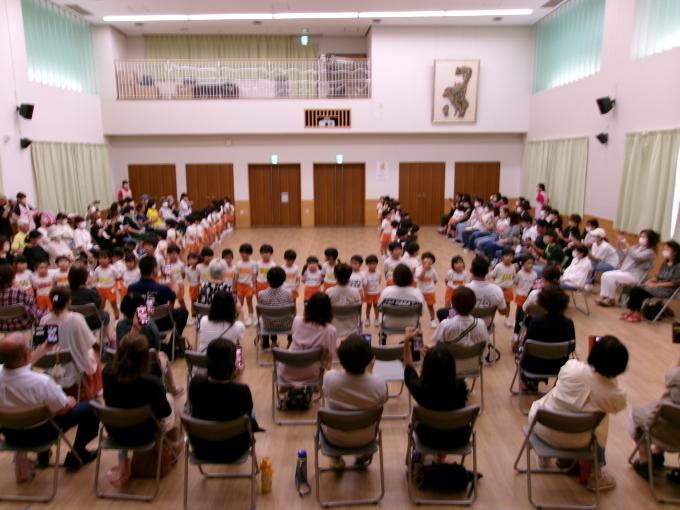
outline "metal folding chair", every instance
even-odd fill
[[[568,472],[569,468],[564,469],[554,468],[542,468],[532,469],[531,464],[531,450],[535,450],[538,457],[568,459],[573,461],[586,460],[592,461],[595,474],[599,470],[598,455],[598,448],[594,432],[604,417],[605,413],[564,413],[539,409],[530,426],[524,426],[523,431],[525,439],[514,464],[514,469],[518,472],[527,475],[528,499],[534,508],[564,510],[596,510],[599,500],[599,484],[595,476],[595,492],[594,503],[590,505],[536,503],[533,498],[531,479],[531,474],[563,474]],[[582,448],[562,448],[551,445],[539,437],[534,430],[537,424],[552,430],[566,434],[574,434],[591,433],[591,438],[589,444]],[[519,464],[523,451],[526,451],[526,469],[519,468]]]
[[[0,306],[0,322],[10,321],[17,320],[22,320],[26,319],[32,322],[30,315],[29,315],[25,305],[21,304],[12,304],[14,305]]]
[[[538,381],[544,379],[557,378],[559,372],[559,368],[554,371],[545,371],[540,373],[530,372],[524,368],[524,362],[530,358],[549,361],[569,358],[575,352],[576,344],[575,340],[564,342],[550,343],[527,339],[524,344],[522,350],[519,360],[516,364],[516,369],[510,387],[511,394],[518,395],[519,408],[522,413],[527,415],[530,411],[522,407],[522,397],[526,394],[534,394],[543,395],[540,393],[522,390],[521,381],[518,381],[518,388],[516,392],[513,388],[515,382],[522,376],[527,379]]]
[[[89,303],[81,305],[69,305],[69,309],[71,312],[78,313],[84,316],[86,320],[90,319],[99,324],[98,328],[93,329],[93,333],[98,331],[98,337],[100,360],[105,352],[106,346],[104,341],[105,337],[104,333],[105,327],[99,314],[99,309],[92,303]]]
[[[73,362],[73,359],[70,350],[66,349],[65,350],[57,349],[47,353],[32,364],[32,367],[47,371],[48,371],[57,365],[65,365]],[[82,384],[82,374],[79,373],[77,393],[77,401],[80,401],[81,388]]]
[[[415,303],[410,305],[399,306],[386,304],[381,305],[379,309],[381,313],[381,320],[379,328],[379,341],[381,345],[386,345],[386,340],[388,335],[397,335],[405,333],[405,328],[411,326],[418,328],[420,325],[420,319],[422,312],[422,303]],[[391,320],[397,320],[406,324],[404,326],[397,328],[386,326],[386,321],[388,324]],[[408,320],[412,323],[407,323]]]
[[[277,414],[278,402],[281,402],[280,390],[298,389],[304,387],[311,387],[318,388],[320,395],[322,386],[324,369],[320,367],[318,378],[314,380],[305,382],[304,385],[286,381],[278,372],[278,363],[293,368],[305,368],[316,363],[321,363],[322,359],[322,353],[321,349],[315,349],[304,351],[292,351],[285,349],[273,348],[272,399],[271,403],[272,419],[278,425],[299,425],[312,424],[316,423],[316,419],[306,419],[284,420],[278,418]]]
[[[480,415],[484,408],[484,383],[483,368],[484,364],[483,357],[486,344],[481,342],[471,346],[466,346],[455,343],[444,342],[444,344],[452,355],[457,364],[456,367],[456,377],[466,379],[472,379],[471,391],[473,392],[478,378],[480,381],[480,398],[481,404]],[[474,368],[470,368],[466,370],[460,370],[458,363],[467,360],[476,358],[479,364]]]
[[[56,455],[53,467],[54,472],[51,493],[45,496],[27,495],[13,495],[0,493],[0,501],[21,502],[35,502],[46,503],[51,501],[56,494],[58,485],[60,450],[61,441],[65,442],[72,449],[70,442],[66,439],[60,427],[56,424],[50,411],[45,407],[39,407],[19,412],[0,412],[0,430],[25,430],[32,429],[49,424],[54,428],[56,437],[48,442],[31,446],[22,446],[13,444],[6,438],[0,442],[0,452],[29,453],[27,452],[40,453],[50,450],[52,446],[56,445]],[[9,468],[6,472],[12,472]]]
[[[403,345],[392,345],[388,346],[372,346],[372,350],[376,360],[373,369],[373,374],[378,375],[384,379],[387,383],[399,383],[400,387],[397,393],[388,394],[389,399],[398,399],[403,392],[405,384],[404,379],[403,352]],[[408,408],[406,412],[402,414],[393,414],[389,415],[383,414],[382,418],[386,420],[391,419],[405,419],[410,416],[412,407],[411,393],[407,391],[408,399]]]
[[[154,416],[149,406],[130,409],[123,409],[108,407],[92,400],[91,405],[101,423],[98,440],[94,487],[95,493],[98,498],[143,501],[149,502],[154,500],[158,493],[160,486],[162,453],[165,440],[165,434],[162,430],[161,425]],[[158,453],[154,492],[149,495],[143,495],[124,493],[103,492],[99,490],[99,475],[102,450],[116,450],[149,451],[158,446]],[[140,444],[135,441],[134,433],[130,438],[130,442],[116,440],[107,433],[109,427],[116,429],[132,428],[151,421],[157,426],[157,433],[151,442]],[[107,432],[106,437],[104,434],[105,428]]]
[[[256,361],[259,366],[272,366],[272,362],[265,362],[260,360],[261,350],[264,351],[261,344],[263,336],[287,336],[292,334],[292,323],[296,313],[296,308],[294,304],[283,306],[267,306],[257,304],[256,309],[257,318],[256,325],[255,345],[256,351]],[[265,328],[265,324],[271,325],[280,324],[282,328]]]
[[[195,369],[200,370],[205,373],[207,369],[207,357],[205,353],[201,353],[196,351],[185,351],[185,359],[187,366],[187,383],[186,387],[188,391],[188,389],[194,374]]]
[[[361,334],[362,330],[362,304],[360,303],[355,305],[333,306],[332,307],[334,325],[336,320],[340,320],[344,322],[350,323],[350,321],[355,322],[355,325],[352,330],[346,333],[343,337],[349,336],[351,334]]]
[[[412,419],[408,432],[409,436],[406,457],[408,472],[408,492],[410,500],[417,505],[423,504],[434,505],[460,505],[469,506],[475,502],[477,495],[477,463],[476,434],[474,428],[475,422],[480,412],[480,407],[476,405],[468,406],[461,409],[450,411],[435,411],[426,409],[416,405],[413,410]],[[428,499],[416,498],[413,492],[413,454],[414,450],[424,455],[460,455],[462,465],[466,457],[472,453],[473,465],[473,475],[472,486],[465,499]],[[466,444],[458,448],[447,449],[435,448],[426,445],[418,435],[416,429],[419,424],[432,429],[447,432],[451,432],[469,427],[470,431],[470,438]]]
[[[189,463],[197,466],[202,476],[207,479],[240,478],[246,478],[250,480],[251,490],[251,510],[255,510],[256,504],[257,475],[259,470],[255,448],[255,439],[253,434],[249,417],[245,415],[233,420],[222,422],[200,420],[184,414],[181,419],[187,435],[185,439],[185,460],[183,500],[184,509],[188,509],[188,481]],[[212,459],[205,459],[198,456],[195,451],[192,442],[197,439],[204,441],[218,442],[227,440],[237,437],[243,434],[248,434],[250,441],[248,450],[238,459],[232,462],[217,462]],[[203,470],[203,465],[237,465],[246,463],[249,456],[251,460],[251,470],[247,473],[230,473],[226,472],[210,473]]]
[[[380,421],[383,412],[382,405],[372,409],[360,411],[342,411],[326,409],[319,409],[317,417],[317,429],[315,435],[315,476],[317,500],[321,506],[326,507],[377,504],[382,500],[385,491],[382,443]],[[321,492],[320,474],[334,470],[330,468],[321,468],[319,464],[319,452],[326,456],[332,457],[373,455],[377,452],[379,456],[380,494],[374,498],[338,500],[323,500]],[[324,428],[334,429],[345,432],[358,431],[370,427],[374,427],[374,437],[369,443],[355,447],[341,447],[334,445],[327,440],[324,434]],[[349,466],[344,469],[364,469],[364,466]]]
[[[489,352],[486,357],[487,359],[487,364],[490,365],[494,363],[500,359],[500,351],[496,348],[495,325],[495,317],[497,309],[496,307],[482,307],[473,309],[471,315],[475,318],[483,320],[486,326],[492,342],[487,347]]]
[[[570,288],[566,289],[570,294],[575,309],[585,315],[590,317],[590,312],[588,296],[590,294],[582,288],[576,288],[574,289]],[[576,297],[578,293],[583,296],[584,308],[579,307]]]
[[[663,300],[663,305],[661,309],[654,318],[651,322],[656,323],[663,315],[668,307],[678,296],[680,292],[680,285],[674,291],[671,296]],[[646,302],[654,299],[661,299],[659,298],[650,298],[644,301]]]
[[[632,463],[635,455],[644,442],[648,452],[652,452],[651,448],[653,444],[658,446],[665,452],[676,453],[680,453],[680,405],[668,402],[661,405],[654,416],[651,425],[643,427],[643,434],[637,441],[634,449],[629,458],[629,463]],[[655,489],[654,474],[654,464],[650,459],[648,462],[648,475],[650,488],[652,495],[658,503],[663,503],[680,504],[680,498],[672,498],[660,495]],[[666,429],[661,433],[661,428]],[[671,430],[675,432],[668,432]]]
[[[200,322],[203,317],[209,315],[211,305],[202,303],[194,302],[192,304],[192,308],[196,317],[195,334],[195,341],[194,348],[198,348],[199,341],[198,337],[200,329]]]
[[[174,362],[176,351],[176,329],[174,319],[172,315],[172,310],[168,304],[161,305],[155,305],[154,312],[150,318],[157,324],[164,319],[168,319],[170,323],[171,328],[160,331],[161,343],[171,346],[171,353],[170,360]]]

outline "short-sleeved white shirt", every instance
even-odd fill
[[[30,364],[16,369],[7,369],[0,366],[0,410],[4,412],[18,412],[45,405],[52,413],[59,413],[68,403],[68,398],[62,389],[49,375],[31,371]]]

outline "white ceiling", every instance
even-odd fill
[[[187,14],[301,12],[391,11],[449,10],[480,9],[533,9],[533,14],[525,16],[507,16],[496,22],[490,17],[465,17],[406,19],[385,19],[378,22],[382,26],[478,26],[482,25],[505,26],[531,26],[548,13],[552,9],[542,7],[548,0],[286,0],[251,0],[245,1],[225,0],[220,1],[212,0],[52,0],[61,5],[76,4],[93,14],[84,18],[95,24],[104,24],[103,15]],[[140,27],[131,22],[109,23],[128,35],[172,33],[299,34],[305,27],[311,34],[354,36],[363,36],[376,21],[368,19],[338,19],[334,20],[266,20],[255,26],[252,21],[180,21],[146,22]]]

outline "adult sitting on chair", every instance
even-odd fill
[[[210,342],[218,338],[225,338],[235,343],[240,342],[245,335],[246,330],[244,324],[235,318],[237,317],[236,309],[232,295],[224,291],[218,291],[213,297],[208,315],[201,318],[198,333],[198,344],[196,347],[197,351],[202,353],[206,351]]]
[[[77,403],[73,397],[68,397],[50,376],[31,371],[31,362],[36,360],[46,352],[48,345],[44,344],[32,355],[27,338],[20,333],[12,333],[0,341],[0,359],[4,365],[0,370],[0,411],[6,413],[27,411],[39,407],[47,407],[55,417],[55,422],[64,432],[76,426],[78,427],[73,446],[73,451],[66,454],[65,465],[68,469],[77,469],[95,459],[97,453],[88,451],[86,445],[98,435],[98,421],[88,401]],[[30,430],[2,430],[7,440],[14,444],[30,446],[44,444],[56,438],[56,432],[50,423]],[[44,466],[49,463],[49,451],[38,455],[38,463]]]
[[[567,413],[590,412],[617,413],[626,408],[626,395],[618,386],[615,378],[626,370],[628,359],[628,350],[615,336],[603,336],[595,343],[586,363],[576,359],[568,360],[561,369],[555,386],[543,397],[532,404],[529,416],[529,424],[533,422],[535,415],[539,409]],[[578,449],[588,447],[592,438],[589,433],[577,434],[565,433],[548,429],[537,423],[534,432],[546,442],[560,448]],[[599,448],[598,454],[600,467],[605,465],[605,449],[608,431],[608,416],[604,417],[595,431],[595,435]],[[602,469],[597,473],[599,490],[613,489],[616,485],[616,480]],[[595,475],[592,471],[587,485],[590,490],[595,490]],[[549,460],[541,460],[544,467]]]
[[[606,239],[606,233],[604,229],[600,228],[595,228],[589,232],[593,240],[590,249],[589,260],[590,258],[593,268],[588,282],[591,287],[594,280],[595,274],[599,272],[603,274],[609,271],[615,270],[619,263],[619,256],[616,250]]]
[[[321,348],[323,359],[320,366],[316,363],[304,368],[295,368],[285,365],[281,365],[278,370],[279,374],[286,382],[303,384],[309,381],[314,381],[319,378],[321,366],[326,369],[330,368],[336,347],[337,335],[335,327],[331,324],[333,317],[329,296],[319,292],[310,297],[304,309],[304,316],[295,317],[292,327],[292,341],[289,347],[290,351],[302,351]]]
[[[633,287],[630,291],[630,295],[627,306],[630,311],[628,314],[624,314],[621,319],[633,323],[640,322],[642,305],[645,300],[651,297],[665,299],[671,297],[680,284],[680,244],[674,241],[668,241],[664,246],[662,253],[664,261],[656,277],[651,278],[641,285]]]
[[[87,317],[86,321],[90,329],[94,331],[100,328],[107,330],[110,320],[108,312],[102,309],[102,301],[100,296],[96,289],[87,287],[87,283],[89,275],[88,269],[81,262],[76,262],[70,267],[68,275],[68,280],[71,293],[71,304],[78,305],[94,304],[97,309],[99,319],[93,317]]]
[[[498,312],[505,312],[507,306],[505,300],[502,289],[497,285],[486,280],[489,268],[489,264],[486,258],[478,256],[473,259],[470,267],[471,275],[471,281],[464,286],[473,291],[476,298],[475,308],[480,309],[496,308]],[[487,328],[491,325],[488,321]]]
[[[371,373],[375,359],[370,345],[360,336],[356,334],[350,334],[338,347],[337,354],[344,371],[332,370],[325,373],[323,382],[324,408],[343,411],[369,410],[388,401],[388,390],[385,380]],[[361,430],[349,432],[324,427],[323,434],[330,443],[340,447],[364,446],[374,438],[374,426]],[[342,457],[331,457],[331,464],[334,469],[342,469],[346,466]],[[370,461],[372,456],[365,456],[356,458],[355,464],[360,465],[367,465]]]
[[[394,285],[388,286],[382,290],[378,303],[378,310],[382,305],[400,306],[407,307],[421,304],[421,314],[426,305],[423,294],[419,289],[412,286],[414,280],[412,270],[405,264],[400,264],[394,269],[393,276]],[[387,329],[402,329],[409,326],[414,326],[413,319],[409,317],[404,318],[396,317],[383,317],[384,325]]]
[[[130,409],[149,406],[155,418],[162,423],[163,430],[169,433],[174,430],[175,439],[179,438],[179,422],[174,411],[172,396],[168,394],[159,379],[151,375],[149,346],[145,337],[140,334],[129,335],[118,347],[113,362],[105,366],[103,373],[104,401],[107,406],[115,408]],[[109,427],[107,432],[114,439],[125,436],[123,442],[129,443],[130,438],[134,437],[139,444],[145,444],[152,441],[157,431],[156,424],[150,421],[133,428],[128,428],[118,431]],[[131,477],[130,463],[126,451],[120,451],[119,456],[119,465],[107,472],[107,477],[113,485],[120,486]]]
[[[295,304],[290,291],[282,287],[286,279],[286,274],[283,268],[279,267],[272,267],[267,273],[267,278],[268,288],[257,293],[257,301],[259,305],[275,307],[281,307]],[[263,328],[268,331],[277,330],[285,330],[291,328],[291,319],[285,319],[272,321],[261,319]],[[275,334],[271,338],[263,334],[262,341],[262,349],[268,349],[270,340],[276,347],[277,338]]]
[[[588,257],[589,249],[584,245],[579,245],[574,248],[572,253],[573,258],[569,266],[564,271],[560,283],[560,288],[567,290],[578,290],[584,288],[589,276],[593,270],[592,263]]]
[[[465,407],[468,393],[464,380],[456,378],[456,362],[449,350],[441,343],[427,350],[423,362],[421,374],[419,377],[414,367],[412,355],[412,339],[416,332],[415,328],[407,328],[404,340],[404,380],[409,391],[418,404],[425,409],[436,411],[450,411]],[[430,448],[454,449],[467,444],[470,434],[469,428],[459,430],[455,432],[432,429],[419,425],[417,431],[419,438]]]
[[[666,389],[659,400],[638,406],[632,407],[631,420],[631,434],[634,440],[638,441],[642,436],[644,427],[650,427],[660,406],[664,404],[673,404],[680,405],[680,357],[676,363],[666,374],[665,381]],[[648,465],[650,454],[645,443],[639,445],[637,452],[639,460],[633,464],[634,470],[647,481],[649,476]],[[654,435],[671,443],[675,442],[675,429],[663,424],[654,428]],[[661,468],[664,464],[664,451],[652,444],[651,458],[654,468]]]
[[[0,320],[0,332],[9,332],[30,330],[33,324],[38,322],[45,312],[38,308],[32,295],[22,289],[13,287],[15,272],[11,265],[7,264],[0,264],[0,307],[5,307],[19,304],[24,305],[26,312],[26,317],[7,320]]]
[[[189,390],[189,407],[191,415],[195,418],[211,421],[230,421],[245,415],[249,415],[253,432],[262,431],[256,422],[253,411],[253,401],[250,389],[247,385],[234,382],[236,357],[236,348],[233,342],[225,338],[216,338],[207,347],[207,375],[198,375],[192,378]],[[211,441],[207,442],[194,438],[192,444],[198,456],[203,459],[209,459],[218,462],[233,462],[240,458],[250,447],[250,439],[246,433],[238,437],[219,442]],[[220,402],[224,405],[215,405]]]
[[[97,373],[98,364],[97,362],[98,356],[93,348],[97,342],[85,319],[81,314],[69,311],[68,306],[71,302],[71,290],[65,287],[54,287],[50,292],[49,296],[54,310],[40,320],[40,325],[58,325],[58,333],[59,347],[70,351],[73,361],[63,366],[64,373],[58,382],[68,396],[77,397],[81,374],[89,378],[90,384],[84,385],[90,394],[83,396],[85,400],[94,399],[102,386],[101,373]]]
[[[454,344],[465,346],[472,346],[481,343],[489,343],[489,333],[484,321],[474,318],[471,314],[476,304],[476,297],[474,292],[466,287],[460,287],[453,294],[452,302],[456,315],[452,318],[447,318],[440,323],[432,338],[433,344],[449,345]],[[478,364],[477,359],[471,358],[461,363],[458,367],[459,371],[476,368]]]
[[[334,272],[337,283],[337,285],[328,289],[326,292],[330,299],[332,306],[348,306],[361,304],[361,297],[358,290],[349,286],[349,281],[352,274],[352,267],[344,263],[340,263],[335,265]],[[357,332],[358,318],[351,317],[342,319],[335,317],[332,324],[336,327],[338,337],[345,337],[350,334]]]
[[[527,321],[527,331],[524,339],[553,343],[566,342],[576,339],[573,321],[564,315],[569,303],[569,296],[557,287],[549,286],[542,289],[538,296],[538,305],[545,311],[544,315],[530,316]],[[557,372],[566,362],[568,358],[557,360],[544,360],[525,357],[523,363],[524,369],[533,373],[550,373]],[[523,385],[523,389],[536,391],[537,387],[537,382],[522,379],[519,383]],[[522,347],[520,347],[516,355],[518,360],[521,355]]]

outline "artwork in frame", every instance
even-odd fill
[[[433,123],[457,123],[476,122],[477,112],[477,102],[479,78],[479,60],[435,60],[434,65]]]

